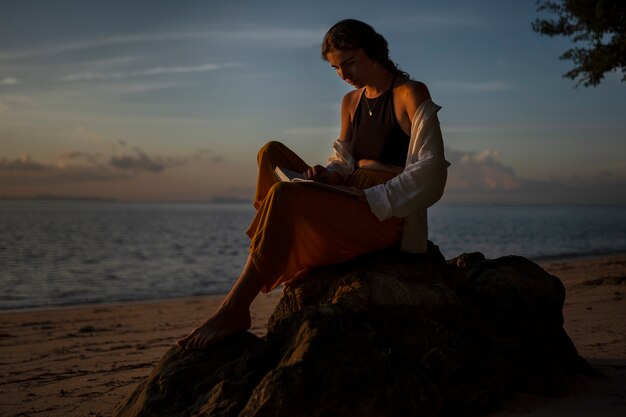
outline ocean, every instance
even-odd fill
[[[90,201],[0,201],[0,310],[24,308],[154,299],[224,293],[233,285],[246,259],[249,241],[245,231],[255,212],[249,204],[167,204]],[[538,261],[626,252],[626,207],[450,205],[441,204],[429,209],[430,238],[448,259],[464,252],[480,251],[490,259],[514,253]]]

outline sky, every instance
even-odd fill
[[[450,169],[444,202],[502,204],[626,204],[626,86],[618,72],[609,73],[598,87],[585,87],[561,76],[574,64],[557,58],[572,45],[568,39],[543,37],[531,30],[531,22],[538,17],[534,0],[466,1],[239,1],[68,1],[0,0],[0,197],[33,197],[42,194],[150,201],[207,201],[217,196],[252,198],[256,177],[256,151],[268,140],[281,140],[310,164],[324,164],[339,133],[340,100],[350,89],[320,57],[321,40],[328,28],[341,19],[354,18],[368,22],[389,41],[391,58],[414,79],[426,83],[435,102],[443,107],[439,114]]]

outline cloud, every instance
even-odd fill
[[[101,166],[69,165],[62,163],[53,164],[34,161],[29,155],[25,155],[18,158],[12,159],[4,158],[0,159],[0,184],[7,184],[12,186],[29,185],[40,185],[56,183],[68,183],[115,180],[129,178],[126,174],[115,171]],[[78,157],[78,155],[69,155],[70,158]]]
[[[96,61],[90,61],[89,64],[90,66],[102,69],[102,70],[109,69],[123,65],[127,65],[142,60],[143,56],[132,55],[134,56],[120,56],[110,57],[94,60]]]
[[[0,81],[0,85],[14,85],[19,83],[19,81],[17,78],[13,77],[7,77],[1,80]]]
[[[187,156],[151,156],[139,148],[134,146],[133,153],[120,153],[111,157],[108,163],[113,167],[122,170],[131,171],[135,173],[144,172],[160,173],[167,168],[180,167],[188,164],[192,162],[201,162],[208,161],[212,163],[221,163],[225,159],[220,155],[210,155],[211,152],[207,150],[200,150]],[[120,144],[125,145],[122,140]]]
[[[73,151],[62,154],[57,157],[57,166],[63,167],[67,166],[68,162],[82,159],[93,165],[100,166],[102,165],[100,161],[103,154],[91,152]]]
[[[0,61],[14,61],[61,54],[70,52],[94,49],[115,45],[139,44],[173,41],[204,40],[218,42],[240,41],[260,44],[267,47],[278,46],[310,46],[319,44],[322,37],[325,32],[324,28],[314,29],[292,28],[257,28],[255,29],[241,29],[186,32],[177,32],[134,34],[106,37],[95,39],[51,45],[33,49],[0,53]]]
[[[106,181],[129,180],[143,174],[160,174],[171,168],[179,167],[192,163],[220,163],[225,159],[220,155],[216,155],[208,149],[200,149],[185,155],[162,155],[150,154],[135,145],[131,150],[123,139],[112,140],[82,127],[76,131],[97,143],[109,147],[110,153],[81,151],[77,150],[60,153],[53,162],[39,162],[34,160],[28,155],[24,155],[18,158],[0,158],[0,184],[6,184],[10,186],[79,183],[94,181]]]
[[[439,91],[452,92],[474,93],[491,92],[497,92],[508,91],[518,89],[517,86],[501,80],[490,80],[486,81],[477,82],[463,81],[434,81],[430,83]]]
[[[103,72],[85,72],[68,74],[59,78],[63,81],[88,81],[106,79],[118,79],[131,77],[146,76],[195,73],[212,71],[220,69],[237,68],[243,64],[231,62],[232,63],[194,65],[190,66],[160,67],[131,71],[118,71],[105,73]]]
[[[448,133],[496,133],[507,134],[511,132],[520,132],[536,134],[545,134],[545,132],[573,132],[590,131],[590,133],[596,133],[600,130],[612,130],[619,132],[626,130],[626,123],[569,123],[565,124],[551,123],[550,124],[518,125],[478,125],[454,126],[446,125],[441,128]]]
[[[327,29],[323,28],[315,29],[291,28],[260,28],[258,29],[241,29],[230,31],[218,31],[213,33],[213,37],[221,38],[224,40],[250,42],[259,43],[268,47],[277,46],[311,46],[320,44],[323,37]]]
[[[129,170],[137,173],[144,171],[156,173],[162,172],[166,166],[164,162],[158,158],[152,158],[140,149],[136,147],[134,149],[136,155],[131,155],[125,154],[113,156],[110,159],[110,165],[121,170]]]
[[[8,184],[12,186],[75,183],[127,180],[135,178],[142,172],[160,173],[172,164],[165,163],[159,163],[146,156],[147,160],[127,155],[115,157],[107,163],[101,162],[101,155],[74,152],[60,156],[56,164],[49,164],[33,161],[30,157],[14,159],[0,159],[0,184]]]
[[[170,40],[182,40],[206,37],[205,32],[184,32],[182,33],[161,33],[128,35],[107,37],[82,41],[64,43],[26,50],[0,53],[0,61],[10,61],[47,56],[56,55],[68,52],[92,49],[115,45],[149,42],[156,42]]]
[[[224,161],[223,155],[216,155],[209,149],[198,149],[185,155],[172,155],[166,156],[149,154],[137,146],[130,147],[124,139],[113,139],[79,125],[75,130],[78,136],[100,145],[107,145],[109,152],[113,155],[108,158],[108,164],[117,169],[135,172],[150,172],[157,173],[171,167],[178,167],[192,163],[219,163]],[[102,164],[102,153],[72,151],[61,154],[57,159],[62,164],[69,160],[81,158],[95,164]]]
[[[447,188],[454,190],[512,190],[521,188],[523,181],[518,178],[512,168],[503,164],[497,160],[499,155],[497,151],[490,150],[486,150],[479,152],[461,152],[448,149],[445,154],[448,160],[452,165],[449,171],[448,183]]]
[[[137,83],[118,83],[106,85],[106,87],[101,89],[104,93],[121,96],[136,94],[169,89],[193,86],[195,84],[191,82],[168,82],[146,83]]]
[[[52,169],[52,167],[47,165],[36,162],[31,159],[30,155],[26,154],[18,158],[13,159],[1,158],[0,161],[0,172],[37,172],[48,171]]]
[[[29,95],[6,94],[2,96],[2,100],[8,108],[27,107],[36,107],[40,105],[40,101],[36,99]]]
[[[56,167],[49,164],[44,172],[22,171],[3,172],[0,176],[0,184],[6,184],[14,187],[19,186],[33,185],[38,186],[53,184],[60,184],[110,181],[117,180],[123,180],[131,178],[127,173],[102,169],[98,167],[80,166]]]
[[[212,151],[208,149],[198,149],[189,157],[189,161],[198,162],[202,163],[208,161],[214,163],[220,163],[224,161],[224,157],[220,155],[213,155]]]
[[[483,17],[475,16],[464,14],[456,14],[448,10],[443,14],[439,14],[423,11],[418,14],[400,14],[391,18],[380,20],[377,26],[384,26],[393,28],[395,31],[399,27],[408,27],[424,31],[435,30],[459,28],[464,29],[481,29],[489,26]]]
[[[472,203],[548,204],[626,204],[626,178],[611,171],[600,171],[595,175],[579,177],[537,180],[518,177],[513,168],[498,161],[499,153],[493,150],[466,152],[446,149],[446,158],[451,164],[448,173],[448,180],[443,200],[449,202]]]

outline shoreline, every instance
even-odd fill
[[[41,306],[28,306],[4,309],[0,308],[0,317],[4,314],[8,314],[33,311],[51,311],[58,310],[105,307],[112,307],[130,304],[163,303],[192,300],[205,299],[208,297],[214,297],[219,298],[224,297],[227,293],[219,293],[157,298],[150,298],[131,300],[108,301],[67,304],[60,304]],[[538,264],[544,268],[546,265],[567,262],[575,262],[581,260],[590,260],[613,257],[626,256],[626,250],[616,250],[616,251],[593,253],[577,254],[567,254],[541,257],[537,258],[526,258]],[[279,291],[278,289],[273,291]]]
[[[150,372],[156,363],[173,344],[210,315],[219,304],[222,296],[196,296],[182,298],[0,311],[0,415],[82,415],[101,416],[110,415],[117,403],[125,399]],[[517,393],[502,402],[495,411],[484,415],[491,417],[515,416],[540,417],[553,415],[586,416],[590,415],[621,416],[626,414],[626,254],[562,261],[537,262],[548,272],[560,278],[566,288],[566,298],[564,307],[565,329],[581,355],[607,377],[600,380],[575,376],[564,396],[556,398]],[[280,290],[257,297],[251,308],[253,322],[250,331],[258,336],[266,334],[266,324],[280,297]]]
[[[626,256],[626,250],[620,249],[619,250],[609,251],[605,251],[594,253],[578,253],[554,255],[550,255],[530,258],[527,258],[538,264],[547,264],[565,262],[573,262],[579,260],[592,260],[598,258],[602,258],[618,256]]]
[[[179,301],[180,302],[194,302],[198,300],[202,300],[208,298],[219,298],[224,297],[226,293],[221,294],[213,294],[186,296],[166,298],[151,298],[134,300],[118,301],[108,301],[84,303],[51,305],[45,306],[22,307],[7,309],[0,309],[0,317],[4,314],[22,313],[31,312],[50,312],[60,310],[72,310],[104,308],[112,308],[130,305],[159,304]]]

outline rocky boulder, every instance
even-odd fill
[[[264,340],[244,331],[205,351],[188,353],[174,347],[167,352],[152,372],[116,410],[115,416],[429,416],[474,414],[490,407],[514,390],[545,394],[557,394],[563,391],[567,375],[592,371],[576,350],[563,328],[562,309],[566,291],[560,281],[527,259],[513,256],[490,260],[477,253],[462,255],[447,262],[432,244],[428,254],[418,255],[388,250],[341,264],[316,269],[301,285],[285,289],[268,326],[268,333]]]

